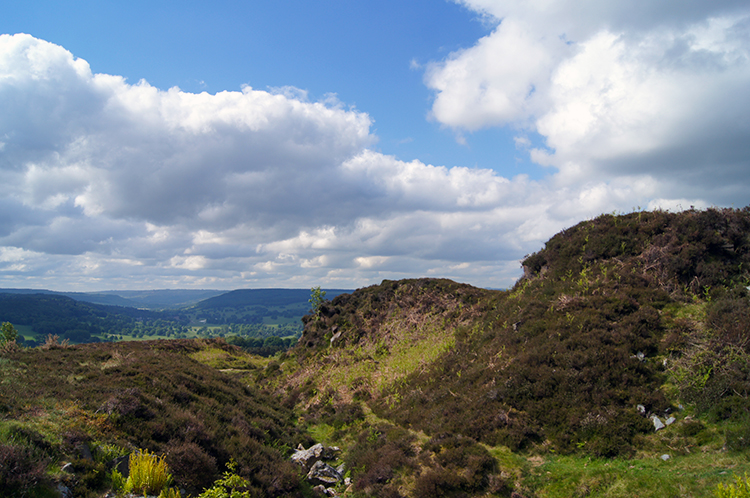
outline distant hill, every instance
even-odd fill
[[[167,290],[123,291],[107,291],[91,295],[99,299],[105,299],[108,297],[119,297],[124,299],[131,303],[130,305],[136,307],[143,307],[151,309],[178,309],[187,307],[195,304],[203,300],[226,293],[228,291],[219,290],[167,289]]]
[[[26,330],[37,342],[43,342],[46,335],[56,335],[73,343],[97,342],[115,334],[129,334],[135,329],[151,323],[168,319],[163,313],[129,307],[96,304],[77,300],[61,294],[53,293],[16,293],[0,292],[0,322],[9,322]]]
[[[76,300],[98,304],[151,309],[155,310],[164,309],[178,309],[193,305],[202,300],[223,294],[228,291],[214,290],[193,290],[189,289],[167,290],[149,290],[133,291],[125,290],[121,291],[81,292],[54,291],[34,289],[19,289],[9,288],[0,290],[4,293],[29,294],[51,294],[68,296]]]
[[[66,293],[25,289],[0,289],[0,322],[7,321],[22,328],[29,345],[44,341],[49,334],[57,335],[74,343],[95,342],[102,340],[145,338],[209,337],[234,335],[259,338],[295,336],[301,332],[303,316],[309,312],[310,289],[250,289],[227,292],[200,290],[112,291],[97,293]],[[332,298],[346,291],[332,290],[328,293]],[[175,308],[181,302],[183,306]]]
[[[308,301],[311,294],[310,289],[241,289],[227,292],[217,296],[205,299],[195,305],[196,309],[215,309],[231,307],[256,306],[275,307],[294,305],[300,305],[309,307]],[[339,295],[352,292],[351,290],[333,289],[324,289],[326,293],[326,299],[332,299]]]

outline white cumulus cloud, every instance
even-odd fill
[[[716,201],[710,195],[744,195],[748,153],[746,92],[741,92],[747,69],[747,21],[729,5],[711,17],[694,4],[679,22],[629,25],[612,22],[619,10],[607,6],[580,19],[564,9],[575,4],[486,2],[466,4],[501,23],[488,37],[426,69],[426,80],[436,92],[433,118],[464,133],[487,126],[510,125],[543,134],[547,148],[536,147],[520,134],[516,146],[553,168],[550,177],[535,181],[522,174],[508,179],[492,170],[405,161],[376,151],[371,117],[328,94],[322,101],[311,101],[306,91],[290,87],[260,90],[247,87],[213,94],[164,89],[93,71],[89,64],[60,46],[25,34],[0,36],[0,176],[7,194],[0,200],[0,277],[6,286],[69,289],[197,287],[212,288],[325,286],[351,288],[395,278],[437,275],[489,287],[509,287],[519,275],[519,259],[562,228],[596,214],[637,207],[701,207]],[[666,182],[668,172],[682,181]]]
[[[425,75],[425,82],[436,93],[431,113],[436,120],[461,132],[494,126],[511,126],[539,133],[546,146],[530,150],[532,160],[555,169],[558,185],[581,185],[593,180],[609,182],[620,176],[649,175],[660,191],[675,198],[701,196],[708,204],[746,204],[750,167],[750,54],[750,9],[744,1],[599,1],[546,0],[542,1],[466,0],[459,2],[483,15],[496,25],[493,31],[474,45],[432,65]]]

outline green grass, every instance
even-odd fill
[[[635,459],[599,459],[570,456],[545,456],[542,464],[534,468],[523,482],[539,498],[566,498],[580,496],[592,497],[625,498],[636,496],[644,498],[658,498],[666,496],[677,496],[686,498],[711,496],[719,483],[730,483],[734,481],[733,475],[750,471],[750,464],[747,454],[712,453],[708,454],[697,453],[689,455],[673,457],[666,461],[655,455],[647,458]]]
[[[262,366],[264,362],[257,357],[244,353],[240,350],[232,351],[215,347],[207,347],[189,355],[192,359],[216,369],[223,370],[254,370]]]
[[[131,454],[129,460],[129,474],[124,484],[123,489],[126,493],[149,494],[160,493],[169,487],[173,480],[164,457],[148,452],[148,450],[140,450]]]
[[[226,461],[234,457],[244,475],[251,476],[253,493],[262,495],[272,487],[294,496],[300,489],[297,472],[285,454],[302,439],[291,412],[281,407],[276,399],[220,371],[225,366],[247,368],[252,357],[222,341],[194,340],[87,344],[49,350],[27,349],[13,352],[0,360],[0,460],[4,452],[19,460],[38,462],[26,474],[28,483],[39,471],[44,477],[42,484],[24,485],[30,496],[42,496],[44,490],[74,478],[59,469],[65,462],[72,462],[82,469],[76,472],[74,495],[84,498],[102,496],[111,483],[96,474],[112,459],[142,447],[166,455],[181,455],[185,457],[168,462],[176,483],[190,486],[193,493],[211,484]],[[81,444],[85,441],[94,456],[95,465],[82,461]],[[0,481],[4,471],[0,462]]]

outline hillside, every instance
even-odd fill
[[[677,432],[691,425],[686,413],[729,424],[723,427],[723,448],[746,452],[745,435],[750,435],[748,347],[750,262],[750,213],[747,209],[695,211],[681,213],[643,212],[621,216],[605,215],[561,232],[523,262],[525,276],[509,291],[487,291],[443,280],[426,279],[388,282],[341,296],[324,305],[316,316],[308,316],[300,345],[285,358],[278,392],[323,425],[370,413],[390,425],[427,438],[421,450],[441,448],[439,441],[459,437],[492,448],[505,447],[514,451],[587,457],[630,458],[665,447],[654,441],[654,415],[663,421],[674,415],[678,421],[671,444],[685,454],[701,450],[700,441]],[[385,465],[389,480],[372,482],[366,469],[360,476],[361,491],[377,495],[385,492],[421,496],[425,478],[456,495],[488,491],[504,470],[489,471],[477,486],[439,474],[423,474],[411,456]],[[534,493],[521,478],[513,483],[518,492]]]
[[[29,338],[28,344],[33,345],[43,343],[47,335],[56,335],[73,343],[96,342],[107,339],[116,334],[129,334],[140,328],[165,324],[169,322],[169,329],[182,330],[186,324],[164,313],[127,307],[103,305],[80,301],[60,294],[44,293],[8,293],[0,292],[0,321],[6,321],[23,328]]]
[[[240,289],[224,293],[220,295],[205,299],[195,305],[195,308],[204,310],[250,306],[277,307],[295,305],[309,308],[310,289]],[[332,298],[344,293],[351,292],[350,290],[330,289],[326,291],[328,297]]]
[[[253,325],[274,324],[282,326],[292,334],[296,333],[301,331],[300,322],[301,318],[310,311],[310,289],[239,289],[206,299],[182,311],[182,315],[192,320],[203,320],[215,324],[238,324]],[[336,289],[325,290],[330,298],[351,291]]]
[[[35,489],[31,496],[56,496],[44,491],[54,487],[54,481],[62,482],[78,497],[99,497],[112,486],[109,476],[112,460],[142,448],[164,455],[179,486],[196,493],[211,485],[232,458],[237,463],[239,473],[249,479],[252,496],[302,496],[298,471],[287,459],[289,448],[308,440],[295,426],[293,413],[270,397],[237,378],[206,364],[233,368],[236,372],[252,372],[258,367],[252,359],[222,342],[174,340],[95,344],[27,349],[4,354],[0,366],[3,381],[0,388],[0,496],[22,496]],[[74,473],[61,473],[59,469],[66,461],[73,464]]]
[[[66,296],[79,301],[97,304],[155,310],[170,309],[177,309],[193,305],[201,301],[224,293],[226,291],[210,290],[153,290],[131,291],[73,292],[59,292],[36,289],[26,289],[0,288],[0,292],[16,294],[46,294]]]
[[[96,465],[105,465],[103,454],[122,454],[142,446],[165,454],[180,483],[197,493],[214,480],[232,456],[241,463],[241,473],[253,481],[249,496],[317,496],[298,469],[287,465],[293,447],[319,442],[340,447],[343,473],[353,484],[338,483],[336,493],[354,497],[692,497],[711,496],[719,483],[730,483],[750,469],[750,208],[604,215],[564,230],[523,261],[524,275],[510,291],[485,290],[443,279],[388,281],[334,297],[303,318],[304,330],[295,347],[268,360],[251,355],[220,341],[188,340],[98,344],[5,351],[0,359],[0,445],[24,462],[44,461],[44,483],[61,479],[93,497],[113,484],[106,479],[80,484],[54,470],[63,462],[80,460],[81,441],[93,449]]]

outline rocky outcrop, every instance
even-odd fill
[[[305,471],[309,471],[317,461],[330,461],[336,459],[341,449],[335,446],[327,447],[319,443],[306,449],[300,444],[292,456],[291,460],[303,467]]]
[[[321,460],[317,460],[313,465],[307,475],[307,479],[311,484],[316,485],[320,484],[326,486],[334,486],[344,479],[343,478],[339,471]]]
[[[300,445],[292,456],[291,460],[301,466],[307,473],[306,479],[316,488],[320,488],[325,495],[334,496],[332,487],[340,483],[345,481],[343,477],[344,468],[343,464],[336,468],[325,462],[335,460],[340,452],[339,448],[334,446],[328,447],[318,443],[307,449]]]

